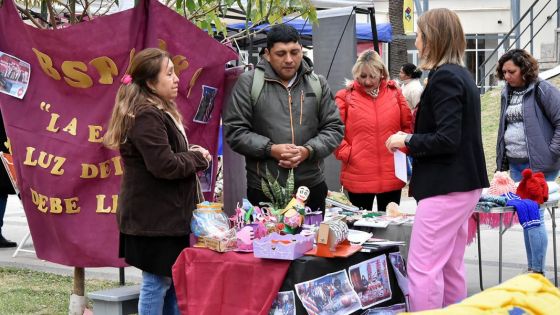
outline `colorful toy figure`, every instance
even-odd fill
[[[310,190],[305,186],[300,186],[297,191],[296,197],[291,200],[286,207],[282,212],[284,216],[282,221],[286,224],[284,231],[291,234],[295,233],[296,229],[302,225],[305,212],[305,203],[310,194]]]

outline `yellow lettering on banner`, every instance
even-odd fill
[[[11,153],[12,155],[12,150],[10,140],[8,137],[6,142],[4,142],[5,147],[8,149],[10,155]]]
[[[70,214],[79,213],[81,208],[78,205],[79,198],[78,197],[74,197],[72,198],[68,198],[64,199],[66,208],[66,213]]]
[[[97,167],[93,164],[82,163],[81,165],[82,167],[82,173],[80,177],[81,178],[96,178],[99,172]]]
[[[37,192],[30,188],[31,193],[32,197],[32,202],[39,207],[36,208],[41,212],[46,213],[48,209],[44,207],[45,204],[46,206],[46,201],[43,201],[43,206],[39,206],[41,203],[40,201],[41,197],[45,197],[43,195],[39,195]]]
[[[60,115],[55,113],[51,113],[51,118],[49,122],[49,124],[46,128],[46,130],[54,133],[58,132],[59,128],[58,126],[57,128],[57,123],[60,116]],[[70,120],[70,121],[62,130],[74,136],[76,136],[77,132],[77,118],[75,117]]]
[[[113,83],[113,77],[118,75],[118,69],[114,61],[109,58],[105,56],[94,58],[89,64],[94,66],[98,72],[100,77],[98,83],[105,84],[109,85]]]
[[[53,213],[58,214],[62,213],[63,208],[61,204],[61,199],[59,198],[50,198],[50,212]]]
[[[42,168],[46,169],[50,167],[54,160],[54,164],[51,169],[50,173],[54,175],[61,175],[65,172],[62,168],[66,160],[66,158],[50,154],[44,151],[40,151],[38,159],[34,159],[33,154],[35,152],[35,148],[31,147],[26,147],[26,157],[23,163],[24,165],[33,166],[38,166]]]
[[[158,48],[162,50],[167,51],[167,44],[164,40],[160,39],[158,39]]]
[[[114,175],[119,176],[123,174],[123,169],[121,163],[121,156],[115,156],[109,160],[101,162],[97,164],[83,163],[81,164],[82,170],[80,178],[90,179],[91,178],[96,178],[98,177],[102,179],[109,177],[111,174],[111,164],[115,170]]]
[[[88,141],[91,142],[95,143],[99,143],[103,142],[103,138],[104,137],[100,136],[100,131],[102,130],[102,126],[92,125],[88,125],[89,133]]]
[[[58,71],[53,67],[53,63],[51,58],[47,55],[32,47],[32,51],[36,54],[39,64],[41,68],[45,73],[46,74],[56,80],[60,80],[62,78],[61,77]]]
[[[35,151],[35,148],[31,147],[27,147],[26,150],[26,158],[23,163],[24,165],[33,166],[37,165],[37,161],[32,159],[33,152]]]
[[[123,174],[123,169],[121,163],[121,156],[116,156],[111,159],[115,168],[115,175],[118,176],[119,176]]]
[[[63,132],[64,131],[74,136],[76,135],[77,123],[77,118],[73,118],[67,126],[63,128]]]
[[[46,129],[46,130],[54,133],[58,132],[59,128],[57,127],[55,128],[56,123],[60,115],[55,113],[51,113],[51,118],[49,124]]]
[[[93,82],[90,76],[83,72],[87,72],[87,66],[85,63],[78,61],[64,61],[61,67],[63,72],[65,76],[64,79],[68,85],[78,88],[88,88],[92,86]]]
[[[132,48],[129,54],[129,63],[126,70],[125,69],[125,73],[129,73],[130,68],[132,63],[132,60],[135,55],[135,48]]]
[[[66,198],[62,199],[57,197],[49,197],[45,195],[41,194],[30,188],[31,193],[32,197],[32,202],[37,206],[37,210],[44,213],[59,214],[65,213],[68,214],[74,214],[80,212],[80,207],[76,206],[79,199],[78,197]],[[61,202],[64,201],[64,204]],[[47,204],[49,205],[47,208]]]
[[[106,208],[104,207],[106,195],[96,195],[97,205],[96,209],[96,213],[116,213],[117,209],[118,201],[118,195],[112,195],[112,205]]]
[[[106,178],[110,175],[111,171],[110,164],[110,160],[106,161],[99,163],[99,168],[100,178]]]
[[[188,68],[189,66],[189,62],[187,61],[185,56],[181,55],[177,55],[172,58],[172,61],[174,65],[174,71],[177,76],[179,76],[181,72],[182,72]]]

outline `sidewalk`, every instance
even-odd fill
[[[517,224],[503,233],[503,257],[502,280],[506,280],[526,271],[526,258],[522,228]],[[482,250],[482,260],[484,289],[498,284],[498,229],[481,226]],[[72,276],[73,268],[40,260],[33,253],[21,252],[13,259],[12,255],[16,249],[0,249],[0,266],[9,266]],[[5,237],[19,243],[29,230],[26,221],[22,207],[17,197],[10,196],[5,214],[3,232]],[[467,247],[465,258],[465,264],[468,279],[467,283],[469,296],[480,292],[479,282],[477,245],[476,240]],[[552,222],[547,212],[545,218],[546,227],[549,235],[548,248],[546,259],[546,276],[554,284],[553,261]],[[91,278],[118,281],[119,277],[118,268],[86,268],[86,280]],[[126,267],[125,272],[126,284],[133,282],[139,283],[141,279],[141,271],[133,267]],[[415,201],[411,199],[402,199],[401,208],[405,211],[415,208]],[[24,248],[32,249],[31,240],[29,240]],[[557,220],[560,224],[560,211],[556,211]],[[557,239],[560,243],[560,229],[557,229]]]

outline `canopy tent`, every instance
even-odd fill
[[[292,20],[288,18],[283,18],[284,23],[292,26],[299,31],[301,35],[311,37],[312,35],[312,23],[306,20],[300,18]],[[356,37],[358,41],[372,41],[372,34],[371,25],[368,23],[356,23]],[[392,29],[390,23],[381,23],[377,24],[378,42],[391,42],[392,38]],[[227,29],[235,31],[240,31],[245,29],[245,23],[240,23],[228,24]],[[270,23],[265,23],[254,27],[257,30],[270,27]]]

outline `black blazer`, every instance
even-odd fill
[[[450,64],[445,64],[431,71],[428,77],[428,83],[421,97],[417,113],[414,133],[407,146],[410,154],[413,158],[413,169],[410,188],[413,197],[418,200],[433,196],[447,194],[453,192],[464,192],[489,186],[481,134],[481,108],[479,91],[470,73],[464,68],[458,65]]]

